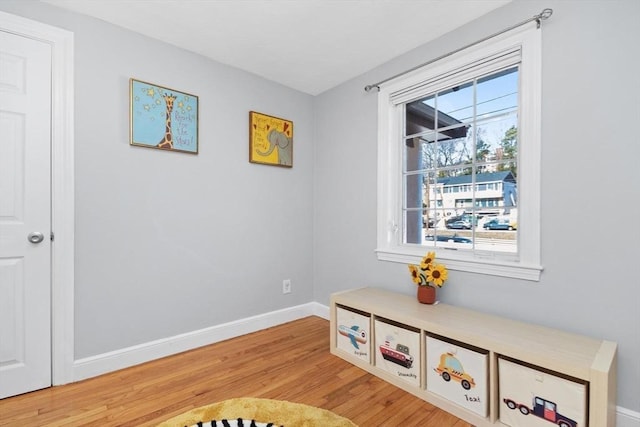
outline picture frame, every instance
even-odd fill
[[[249,162],[254,163],[291,168],[293,165],[293,121],[276,117],[253,111],[249,111],[249,126],[250,130],[249,141]]]
[[[198,134],[199,100],[198,96],[159,85],[131,78],[130,83],[130,145],[193,154],[199,154],[199,143]]]

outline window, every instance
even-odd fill
[[[427,250],[435,250],[450,269],[539,281],[540,271],[540,117],[540,33],[533,23],[502,34],[383,84],[379,90],[378,195],[378,259],[407,263],[417,263]]]

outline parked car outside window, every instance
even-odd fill
[[[425,235],[425,240],[430,241],[436,240],[437,241],[445,242],[462,243],[466,243],[470,244],[473,243],[473,240],[469,238],[458,236],[436,235],[438,236],[431,235],[427,235],[426,237]]]
[[[517,230],[517,222],[514,221],[508,218],[495,218],[486,222],[482,227],[488,230]]]
[[[459,221],[454,221],[446,224],[446,227],[450,229],[471,229],[471,223],[467,221],[463,220],[457,220]]]

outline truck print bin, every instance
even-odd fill
[[[586,427],[587,393],[587,386],[582,382],[570,379],[534,366],[526,365],[504,358],[498,358],[499,367],[500,421],[508,426],[517,427],[551,427],[555,426],[564,427]]]

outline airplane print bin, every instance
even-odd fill
[[[586,384],[559,376],[553,373],[511,361],[503,358],[499,358],[499,408],[500,420],[503,424],[514,427],[587,427],[585,423],[587,404]]]
[[[386,371],[400,379],[419,387],[421,378],[420,343],[420,334],[417,330],[399,324],[378,319],[374,322],[375,328],[375,366]]]
[[[336,312],[337,334],[336,342],[337,348],[357,358],[370,363],[370,344],[369,340],[370,326],[370,316],[364,313],[348,310],[337,306]]]
[[[426,337],[426,371],[427,390],[443,397],[455,403],[484,417],[488,416],[488,359],[487,352],[477,351],[467,348],[459,343],[450,342],[431,336]]]

